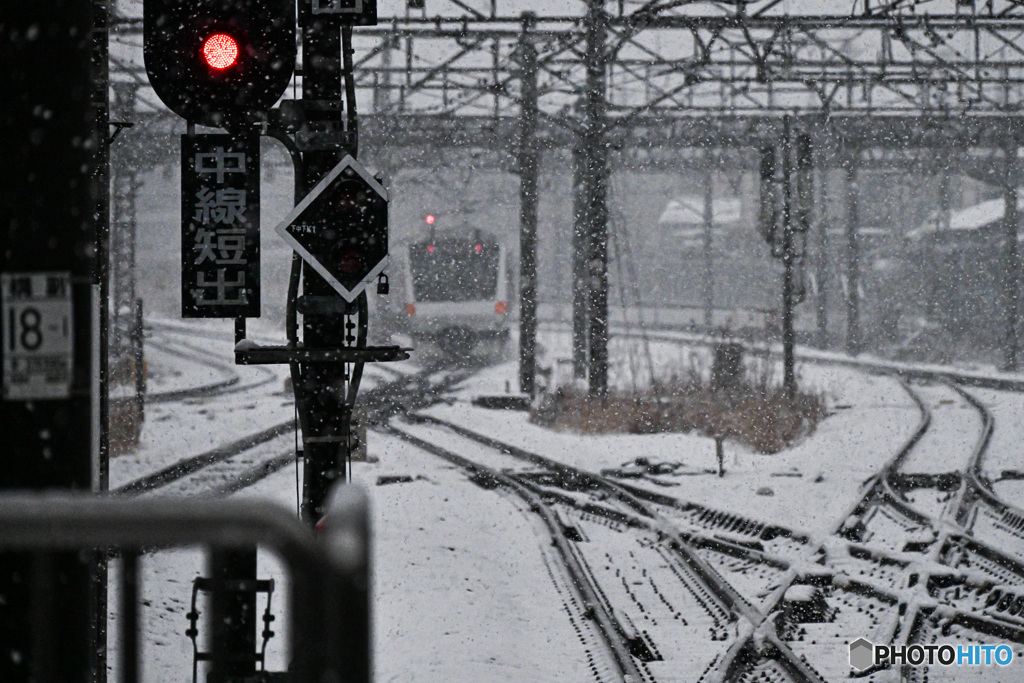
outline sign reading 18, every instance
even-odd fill
[[[8,323],[9,337],[8,350],[13,351],[36,351],[42,346],[43,340],[41,325],[42,319],[41,313],[37,308],[29,306],[21,309],[20,313],[12,306],[8,311],[9,319]]]

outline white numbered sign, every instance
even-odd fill
[[[0,273],[0,300],[2,308],[3,370],[3,398],[10,401],[67,398],[70,394],[72,366],[72,310],[70,273],[66,272],[38,272],[34,273]]]

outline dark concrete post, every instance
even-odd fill
[[[520,62],[521,90],[520,132],[518,156],[520,179],[520,306],[519,379],[520,391],[532,396],[535,390],[535,357],[537,330],[537,241],[539,152],[536,145],[536,131],[538,118],[537,51],[527,34],[535,21],[533,13],[523,13],[523,28],[518,49]]]
[[[713,185],[714,173],[710,152],[704,156],[707,166],[704,177],[703,198],[703,220],[704,224],[703,239],[703,248],[704,256],[702,286],[703,291],[704,319],[704,327],[709,331],[713,326],[714,289],[714,268],[713,245],[714,211],[713,203],[714,193]]]
[[[844,158],[846,177],[847,202],[846,229],[846,337],[847,354],[856,355],[861,352],[861,335],[859,315],[860,260],[858,237],[859,207],[858,209],[859,193],[857,178],[857,155],[855,151],[849,151]]]
[[[589,332],[589,395],[604,396],[608,388],[608,224],[607,206],[608,154],[606,135],[606,19],[602,0],[588,0],[585,22],[586,28],[584,118],[581,140],[583,158],[584,195],[587,205],[587,264]]]
[[[1004,357],[1004,369],[1012,371],[1018,369],[1019,357],[1018,323],[1020,291],[1020,259],[1018,242],[1019,220],[1017,185],[1020,181],[1019,163],[1017,157],[1017,148],[1015,144],[1006,146],[1004,150],[1006,170],[1003,192],[1005,209],[1004,213],[1003,268],[1003,301],[1005,321],[1003,349]]]
[[[5,127],[0,139],[0,299],[3,303],[5,341],[0,347],[0,363],[25,367],[26,374],[4,375],[0,405],[0,432],[3,436],[4,465],[0,470],[0,490],[96,490],[104,487],[106,331],[105,327],[107,208],[107,114],[106,5],[90,0],[42,0],[32,3],[0,2],[0,22],[5,36],[0,42],[0,119]],[[0,553],[0,680],[5,682],[105,680],[105,565],[82,553],[54,552],[31,555],[22,551]]]

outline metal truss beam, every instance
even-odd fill
[[[990,147],[1021,138],[1024,90],[1024,5],[1018,1],[996,0],[967,6],[955,1],[847,0],[829,5],[830,14],[804,14],[772,0],[733,2],[651,0],[647,2],[606,2],[598,16],[604,27],[607,140],[614,148],[744,147],[779,136],[781,115],[789,115],[820,144],[868,147]],[[377,27],[360,29],[356,36],[357,71],[368,141],[373,147],[423,145],[513,149],[521,107],[521,46],[530,45],[537,53],[537,143],[550,148],[569,148],[583,131],[585,17],[581,16],[501,15],[498,1],[467,0],[447,5],[460,15],[385,17]],[[133,59],[130,46],[138,47],[138,21],[122,18],[111,33],[122,49],[112,51],[114,78],[145,83],[140,54]],[[140,111],[154,99],[143,86],[139,92]]]

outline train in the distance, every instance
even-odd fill
[[[436,235],[407,245],[399,259],[403,276],[404,321],[401,327],[415,343],[432,342],[445,354],[462,354],[477,351],[502,352],[509,335],[509,297],[512,292],[507,250],[498,238],[479,229],[468,232]]]

